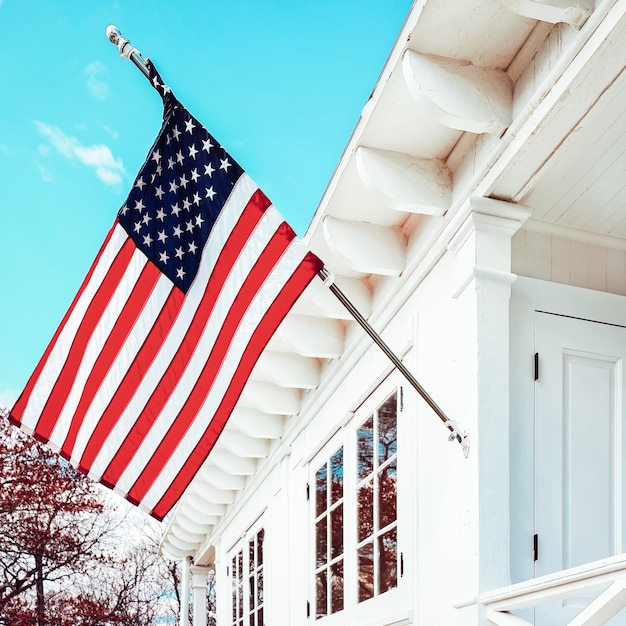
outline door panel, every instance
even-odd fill
[[[535,348],[539,355],[539,375],[535,385],[535,531],[538,536],[538,557],[535,563],[535,575],[539,576],[600,559],[623,551],[624,451],[623,407],[624,381],[623,359],[626,354],[626,328],[538,312],[535,316]],[[536,624],[565,624],[590,601],[589,597],[567,601],[557,606],[537,608]]]

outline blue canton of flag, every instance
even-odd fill
[[[166,89],[163,132],[159,135],[147,160],[142,167],[126,202],[119,212],[118,221],[146,256],[185,293],[195,278],[203,250],[215,221],[243,170],[194,117]]]

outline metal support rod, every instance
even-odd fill
[[[147,61],[138,50],[131,45],[129,40],[125,39],[121,34],[118,28],[114,25],[109,25],[106,29],[106,34],[109,41],[118,47],[121,56],[128,59],[133,62],[138,69],[143,73],[145,77],[149,79],[149,71],[147,65]]]
[[[456,423],[448,418],[443,411],[396,355],[335,283],[331,274],[323,267],[317,274],[324,283],[343,305],[400,372],[421,396],[450,431],[450,440],[456,439],[463,447],[464,454],[467,458],[469,451],[469,442],[467,434],[460,432]]]

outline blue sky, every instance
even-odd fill
[[[0,406],[10,406],[34,369],[91,264],[159,130],[162,110],[160,98],[137,69],[121,57],[105,35],[106,26],[112,22],[144,55],[151,58],[174,93],[256,181],[299,234],[303,235],[408,13],[412,0],[191,0],[182,2],[85,0],[0,0],[0,254]]]

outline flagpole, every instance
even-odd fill
[[[143,73],[146,78],[150,79],[149,71],[147,65],[147,61],[137,49],[130,44],[130,41],[122,36],[118,28],[114,25],[109,25],[106,29],[106,35],[110,42],[117,46],[121,56],[128,59]]]
[[[465,457],[469,455],[469,438],[467,433],[461,433],[457,424],[449,418],[391,349],[336,284],[333,276],[325,267],[318,271],[318,276],[349,312],[370,337],[420,395],[450,431],[449,441],[456,440],[462,445]]]
[[[469,455],[469,435],[465,432],[461,432],[456,422],[448,418],[447,416],[406,367],[335,283],[334,277],[324,267],[317,273],[324,283],[377,345],[441,420],[450,432],[449,441],[456,439],[462,446],[465,457]],[[130,60],[148,78],[150,77],[146,58],[122,36],[118,28],[114,25],[109,25],[106,29],[107,38],[118,48],[121,56]]]

